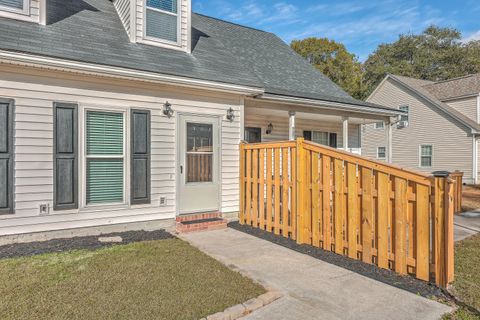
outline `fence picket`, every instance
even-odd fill
[[[322,155],[322,160],[323,186],[323,214],[322,218],[323,224],[323,249],[326,250],[331,251],[331,157]]]
[[[265,185],[265,150],[260,148],[259,153],[259,200],[258,198],[259,206],[259,225],[262,230],[265,230],[265,203],[264,199]]]
[[[406,232],[407,224],[406,226],[408,205],[407,192],[407,180],[396,177],[395,180],[395,212],[394,210],[395,218],[395,271],[403,275],[407,273],[406,252]]]
[[[319,195],[319,153],[312,153],[312,165],[311,163],[312,170],[312,177],[311,181],[312,185],[312,244],[316,247],[320,246],[320,223],[319,200],[320,202]]]
[[[363,262],[371,264],[372,262],[372,245],[373,203],[373,191],[372,178],[373,180],[372,170],[369,168],[362,167],[362,225],[362,258]]]
[[[378,198],[377,203],[378,207],[377,212],[377,226],[378,230],[377,237],[377,262],[379,267],[384,269],[388,269],[389,265],[388,259],[389,255],[388,248],[388,232],[389,228],[388,219],[389,210],[388,209],[390,200],[389,178],[388,174],[378,172],[377,181]]]
[[[245,221],[247,225],[251,225],[251,219],[250,214],[252,205],[251,202],[251,186],[252,182],[251,177],[252,177],[251,166],[252,162],[251,161],[251,150],[247,150],[246,153],[246,194],[245,217]]]
[[[274,150],[274,233],[279,236],[280,232],[280,218],[281,214],[280,209],[281,209],[280,196],[280,155],[281,149],[279,148]]]
[[[289,217],[288,219],[289,213],[289,166],[288,155],[289,151],[288,148],[282,148],[282,235],[287,238],[289,234]]]
[[[334,208],[334,218],[335,241],[335,252],[338,254],[343,254],[344,249],[343,240],[343,211],[344,189],[343,166],[343,162],[339,159],[334,159],[334,181],[335,185]]]
[[[272,186],[273,182],[272,177],[272,170],[273,160],[272,149],[268,147],[267,151],[266,170],[266,195],[267,193],[266,200],[266,230],[270,232],[272,231],[272,219],[273,221],[272,210],[273,205],[272,198],[272,193],[273,191]]]
[[[347,174],[348,204],[347,212],[348,216],[348,253],[349,257],[353,259],[357,259],[358,255],[357,242],[357,232],[359,223],[357,218],[358,206],[358,191],[357,170],[357,166],[352,163],[347,163]]]

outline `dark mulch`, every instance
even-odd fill
[[[92,236],[58,239],[40,242],[23,243],[0,246],[0,259],[18,257],[31,256],[48,253],[55,253],[73,250],[94,250],[115,245],[123,245],[136,242],[168,239],[175,238],[173,235],[163,230],[156,231],[131,231],[118,233],[104,234],[100,236]],[[120,243],[103,243],[98,241],[98,237],[117,237],[119,236],[124,240]]]
[[[439,288],[434,285],[414,278],[410,276],[401,276],[389,270],[381,269],[373,265],[367,264],[360,261],[351,259],[340,255],[307,245],[299,245],[294,241],[257,228],[245,225],[241,225],[237,222],[231,222],[228,226],[237,230],[268,241],[307,255],[354,272],[389,285],[429,298],[434,298],[451,300],[450,296],[446,294]]]

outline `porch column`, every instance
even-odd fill
[[[289,111],[289,140],[291,140],[291,141],[296,139],[295,126],[295,118],[296,112],[294,111]]]
[[[385,120],[386,131],[385,129],[386,134],[387,148],[387,159],[386,159],[388,163],[392,163],[393,153],[393,126],[391,122],[390,124],[390,120],[386,121]]]
[[[349,126],[349,118],[347,117],[342,117],[343,127],[343,148],[346,152],[347,151],[349,150],[348,146]]]

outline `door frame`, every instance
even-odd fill
[[[178,216],[182,214],[189,214],[187,213],[180,213],[180,186],[181,182],[180,165],[180,152],[181,144],[180,137],[181,123],[182,117],[190,117],[188,116],[208,118],[217,121],[218,133],[218,146],[216,146],[218,162],[213,169],[217,169],[218,185],[219,185],[217,199],[217,203],[218,211],[221,211],[222,182],[222,134],[222,123],[223,117],[222,115],[207,113],[181,112],[177,112],[176,116],[175,133],[175,215]]]

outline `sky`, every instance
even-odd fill
[[[193,10],[199,13],[255,28],[275,33],[287,43],[308,37],[326,37],[345,44],[349,51],[357,55],[361,61],[366,60],[379,44],[396,41],[399,34],[412,33],[419,33],[432,24],[457,28],[462,32],[465,41],[476,39],[480,40],[480,0],[382,0],[378,1],[340,0],[265,0],[261,1],[247,0],[192,0]]]

